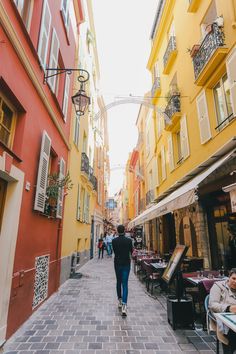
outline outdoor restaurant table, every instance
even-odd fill
[[[228,313],[214,313],[214,317],[215,315],[216,319],[218,319],[223,322],[224,326],[225,325],[233,331],[236,332],[236,313],[230,313],[226,312]]]
[[[154,270],[163,270],[167,267],[167,263],[150,263],[150,265],[154,268],[156,269]]]

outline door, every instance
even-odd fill
[[[218,262],[217,266],[220,267],[225,266],[223,267],[227,268],[228,264],[229,246],[228,248],[229,239],[229,235],[227,229],[228,223],[226,219],[227,209],[226,211],[226,206],[221,205],[223,206],[220,206],[214,207],[214,222],[217,246],[217,256]]]

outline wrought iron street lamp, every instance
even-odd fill
[[[78,92],[73,96],[71,97],[74,105],[75,109],[77,115],[80,116],[84,115],[85,111],[87,110],[88,106],[90,103],[90,97],[87,96],[85,92],[84,85],[89,79],[89,73],[85,70],[82,71],[86,74],[84,75],[83,73],[79,75],[78,80],[80,84],[80,88]]]
[[[90,76],[87,70],[83,69],[73,69],[65,68],[61,69],[57,68],[46,68],[46,75],[44,75],[44,85],[47,81],[47,79],[60,74],[65,73],[70,74],[74,71],[78,71],[79,73],[78,80],[80,84],[80,88],[77,93],[73,96],[71,97],[74,105],[75,109],[77,115],[80,116],[84,115],[90,103],[90,97],[86,95],[85,90],[85,84],[89,79]],[[54,73],[50,75],[47,74],[51,71]]]

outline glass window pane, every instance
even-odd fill
[[[224,91],[226,104],[227,113],[227,117],[231,115],[233,113],[231,101],[230,92],[229,83],[227,75],[225,75],[222,80],[223,82]]]
[[[3,114],[3,118],[2,123],[6,129],[7,128],[10,131],[12,123],[13,113],[5,103],[4,102],[2,106]]]
[[[9,142],[10,133],[2,126],[0,124],[0,141],[4,143],[4,144],[8,146]]]
[[[219,82],[214,89],[214,95],[216,107],[217,113],[218,123],[221,123],[226,117],[225,118],[224,107],[224,101],[222,93],[222,90]]]

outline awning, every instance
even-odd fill
[[[214,171],[223,164],[231,157],[235,150],[227,154],[227,155],[220,159],[203,172],[192,179],[160,201],[160,202],[152,206],[146,210],[134,219],[128,224],[128,228],[130,229],[147,221],[151,220],[160,216],[181,208],[185,207],[192,204],[198,200],[197,189],[200,183],[206,178]]]

